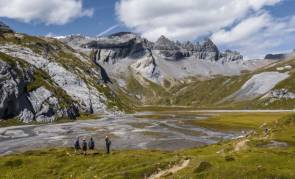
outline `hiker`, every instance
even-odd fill
[[[87,150],[87,143],[85,138],[83,138],[82,146],[83,154],[86,155],[87,153],[86,154]]]
[[[92,137],[91,136],[89,143],[88,141],[88,146],[89,150],[94,150],[95,146],[95,143]]]
[[[80,144],[79,138],[78,136],[74,144],[75,152],[76,153],[81,149]]]
[[[106,146],[106,151],[108,155],[110,152],[111,141],[108,137],[107,135],[105,138]]]

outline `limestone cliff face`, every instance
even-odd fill
[[[222,59],[224,61],[234,61],[244,59],[240,54],[233,54],[239,52],[226,51],[225,53],[221,53],[216,45],[207,37],[202,43],[193,43],[189,41],[184,43],[179,42],[175,42],[171,40],[164,36],[162,36],[154,43],[147,40],[141,37],[136,34],[130,33],[118,33],[108,37],[98,38],[98,39],[82,45],[86,49],[95,49],[96,51],[95,56],[97,61],[101,61],[105,63],[116,63],[118,59],[127,58],[139,58],[145,55],[147,50],[160,52],[158,53],[167,60],[182,60],[188,57],[192,57],[200,60],[217,61]]]
[[[34,120],[40,122],[51,122],[61,118],[75,119],[81,113],[111,113],[123,110],[122,105],[105,82],[101,81],[102,77],[102,69],[98,68],[90,59],[89,57],[76,51],[60,41],[50,38],[42,38],[24,35],[12,32],[7,33],[3,33],[0,41],[0,119],[17,118],[24,122],[30,122]],[[7,27],[5,26],[1,24],[2,27]]]
[[[197,75],[202,75],[204,76],[221,74],[225,71],[225,74],[238,74],[240,71],[248,69],[242,65],[234,64],[231,62],[239,61],[243,61],[243,56],[236,52],[229,50],[223,53],[219,51],[218,47],[207,37],[202,43],[185,42],[183,43],[173,41],[164,36],[162,36],[154,43],[134,33],[122,32],[105,37],[101,37],[84,44],[82,40],[80,45],[86,52],[92,51],[92,59],[104,72],[104,81],[109,81],[111,75],[114,78],[128,76],[128,71],[132,70],[146,79],[159,84],[163,84],[165,79],[170,79],[191,77]],[[147,63],[150,65],[142,65]],[[77,42],[77,39],[73,41]]]
[[[1,119],[17,117],[19,119],[24,122],[30,122],[34,120],[41,122],[51,122],[59,118],[69,118],[73,119],[78,115],[78,111],[74,105],[70,104],[61,105],[64,99],[57,97],[55,94],[44,87],[40,87],[31,91],[28,91],[28,85],[34,82],[34,77],[36,69],[23,62],[13,61],[14,59],[6,56],[2,54],[0,60],[0,117]],[[11,58],[9,60],[7,63],[7,58]]]

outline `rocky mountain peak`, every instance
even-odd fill
[[[169,39],[163,35],[155,42],[154,49],[157,50],[178,50],[180,49],[176,42],[173,41]]]
[[[13,33],[13,30],[8,26],[2,22],[0,20],[0,33]]]

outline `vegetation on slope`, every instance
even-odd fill
[[[36,37],[23,34],[5,34],[0,40],[0,44],[5,44],[10,43],[22,46],[29,48],[34,52],[48,59],[58,63],[62,65],[66,69],[70,71],[78,76],[86,82],[86,84],[95,88],[103,95],[108,99],[105,102],[108,108],[112,110],[113,109],[120,110],[128,112],[132,112],[132,105],[128,103],[124,103],[121,101],[121,97],[116,95],[108,85],[101,82],[100,69],[90,60],[88,56],[77,52],[73,49],[65,44],[55,39],[51,38]],[[32,91],[41,86],[43,86],[57,95],[57,97],[61,97],[66,100],[63,106],[67,102],[73,102],[66,92],[53,83],[48,74],[40,69],[37,69],[34,77],[34,81],[28,84],[27,88],[28,92]],[[16,59],[10,58],[10,63],[14,64]],[[19,62],[23,60],[18,59]],[[79,58],[84,58],[84,62],[82,59]]]

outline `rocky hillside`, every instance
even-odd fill
[[[118,33],[107,37],[103,37],[95,39],[85,38],[82,43],[78,43],[81,51],[85,53],[89,53],[95,64],[104,70],[108,80],[117,85],[116,92],[121,95],[125,96],[138,105],[172,105],[193,106],[203,108],[231,108],[248,109],[287,108],[294,109],[293,89],[288,91],[284,88],[276,89],[279,84],[284,83],[289,83],[290,79],[293,79],[294,66],[291,53],[283,62],[276,59],[252,60],[243,60],[243,56],[235,51],[228,50],[221,52],[215,44],[208,38],[201,43],[185,42],[175,42],[163,36],[153,43],[133,33]],[[69,43],[69,37],[63,40]],[[278,96],[275,99],[270,96]],[[72,41],[77,38],[71,37]],[[86,44],[85,39],[89,41]]]
[[[124,105],[108,85],[104,83],[101,69],[94,64],[86,55],[77,52],[70,47],[59,41],[51,38],[35,37],[13,32],[9,27],[1,23],[0,50],[0,119],[16,117],[25,122],[30,122],[35,120],[39,122],[51,122],[58,119],[65,118],[73,119],[81,114],[100,113],[110,113],[120,111],[129,110],[128,106]]]
[[[241,109],[274,108],[293,109],[295,102],[294,61],[290,56],[285,60],[243,60],[243,56],[235,51],[227,50],[222,53],[210,39],[206,39],[202,42],[175,42],[163,36],[153,43],[134,33],[123,32],[104,37],[95,38],[78,35],[57,38],[35,37],[20,33],[16,33],[5,24],[0,23],[0,119],[16,118],[25,122],[37,121],[42,122],[50,122],[64,118],[74,119],[81,114],[127,112],[133,111],[133,105],[173,105],[192,106],[200,108],[237,108]]]

